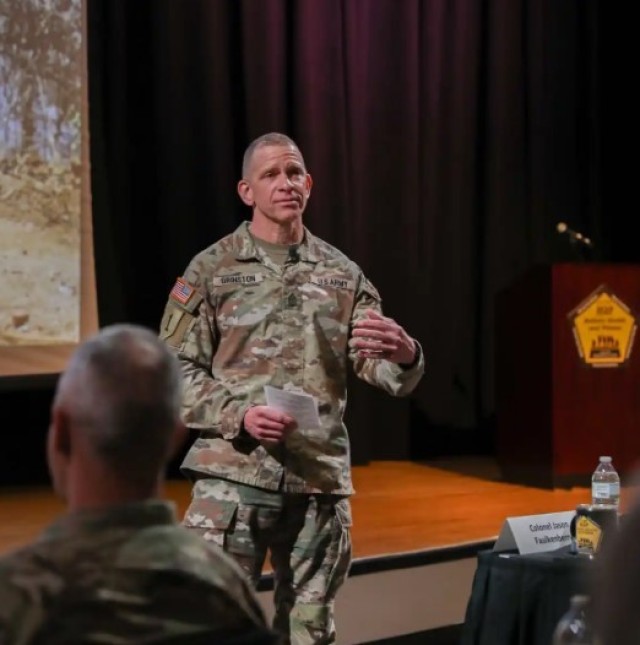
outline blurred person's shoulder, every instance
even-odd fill
[[[27,546],[0,557],[0,643],[27,643],[40,628],[46,615],[46,608],[65,585],[64,578],[41,550],[33,546]]]
[[[171,600],[172,610],[179,614],[185,609],[181,604],[185,597],[189,599],[186,605],[190,615],[206,616],[208,620],[226,628],[238,628],[251,625],[264,627],[266,623],[254,592],[240,566],[220,548],[180,525],[150,527],[134,535],[120,548],[115,565],[118,575],[123,575],[130,580],[136,580],[140,589],[154,589],[154,601],[162,602],[162,598]],[[179,587],[180,593],[174,595]]]
[[[119,568],[144,569],[152,571],[179,571],[193,576],[204,582],[216,583],[221,586],[238,578],[245,579],[241,569],[233,559],[221,549],[205,541],[200,535],[195,535],[179,524],[151,526],[133,535],[121,546],[115,563]]]

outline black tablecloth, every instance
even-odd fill
[[[515,554],[501,554],[490,551],[483,551],[478,554],[478,566],[475,574],[463,628],[462,645],[550,645],[554,628],[564,613],[568,611],[571,595],[588,592],[589,578],[593,563],[590,559],[572,553],[565,547],[556,551],[523,556]]]

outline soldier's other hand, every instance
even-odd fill
[[[354,324],[350,345],[358,350],[357,355],[362,358],[385,359],[395,363],[406,364],[412,364],[416,355],[416,346],[414,341],[401,326],[392,319],[384,316],[375,310],[370,309],[365,312],[367,317],[357,320]]]
[[[294,418],[274,408],[263,405],[257,405],[249,408],[245,413],[243,422],[244,428],[249,434],[259,441],[265,443],[276,444],[284,440],[293,429],[297,426]]]

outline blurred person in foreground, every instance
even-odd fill
[[[59,380],[53,402],[47,441],[47,458],[55,492],[65,500],[68,512],[47,528],[37,541],[0,559],[0,645],[39,643],[68,645],[97,643],[110,644],[173,643],[183,645],[206,643],[275,643],[253,593],[236,563],[217,548],[201,540],[176,523],[173,505],[161,499],[161,486],[166,465],[184,437],[184,427],[180,421],[181,375],[176,359],[152,331],[132,325],[109,326],[79,346]]]
[[[620,515],[617,529],[606,541],[601,552],[597,557],[591,582],[591,619],[596,635],[595,645],[640,645],[640,470],[636,470],[625,482],[625,496],[628,500]]]

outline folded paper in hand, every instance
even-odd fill
[[[305,393],[279,389],[271,386],[265,386],[264,389],[267,405],[277,409],[289,415],[295,419],[299,428],[313,429],[321,427],[316,399],[312,395]]]

